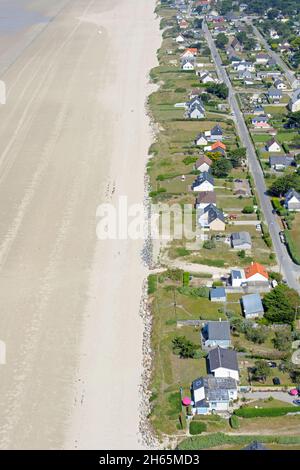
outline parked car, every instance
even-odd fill
[[[279,232],[279,235],[281,242],[285,244],[286,243],[285,236],[283,231]]]
[[[261,226],[261,224],[257,224],[256,226],[256,230],[259,231],[263,230],[262,229]]]
[[[276,362],[272,361],[268,361],[267,363],[268,367],[272,368],[276,368],[277,366]]]
[[[280,379],[278,377],[274,377],[273,380],[273,384],[276,385],[281,385]]]
[[[293,400],[293,404],[300,406],[300,399],[295,399],[297,400]]]
[[[290,390],[289,393],[291,396],[298,396],[298,389],[296,388],[294,388]]]

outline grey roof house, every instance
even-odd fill
[[[210,290],[210,300],[213,302],[225,302],[226,300],[226,292],[224,287],[215,287]]]
[[[286,209],[287,209],[290,211],[300,211],[300,193],[294,190],[295,189],[291,189],[286,193],[285,198],[284,205]]]
[[[217,412],[227,412],[230,408],[230,402],[237,399],[237,384],[235,379],[226,377],[227,378],[208,376],[206,377],[201,377],[193,381],[191,387],[191,395],[193,403],[192,413],[197,414],[207,414],[214,411]]]
[[[205,347],[214,347],[219,346],[223,348],[228,348],[231,344],[230,327],[230,323],[227,321],[208,321],[203,329],[202,333],[205,339],[204,343]]]
[[[238,381],[239,381],[239,369],[237,355],[236,351],[229,349],[225,349],[218,347],[217,348],[210,350],[207,357],[209,371],[216,377],[230,377]]]
[[[282,91],[277,89],[274,87],[270,87],[267,93],[268,96],[270,100],[274,100],[279,101],[282,97]]]
[[[278,156],[270,156],[269,159],[269,163],[271,168],[279,171],[284,169],[295,164],[295,161],[293,157],[286,155],[280,155]]]
[[[252,246],[251,237],[249,233],[245,231],[240,231],[242,232],[235,232],[231,234],[231,243],[233,248],[235,249],[246,250],[250,250]]]
[[[242,308],[244,313],[245,318],[248,319],[259,317],[262,317],[264,314],[264,310],[261,298],[259,294],[256,293],[252,294],[244,295],[241,300],[242,304]]]

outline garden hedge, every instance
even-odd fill
[[[200,421],[191,421],[190,426],[190,434],[195,435],[201,434],[201,433],[206,431],[207,429],[207,427],[205,423]]]
[[[242,407],[237,410],[233,413],[237,416],[245,418],[264,417],[274,417],[283,416],[287,414],[287,413],[296,412],[300,412],[300,410],[293,406],[285,406],[287,407],[261,408]]]

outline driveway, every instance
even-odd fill
[[[287,392],[275,392],[277,391],[271,392],[261,392],[257,391],[255,392],[243,393],[240,395],[249,399],[256,399],[254,400],[261,399],[269,399],[267,398],[272,397],[275,399],[280,400],[286,402],[290,404],[293,404],[293,400],[295,400],[295,397],[290,396]],[[300,408],[299,406],[299,410],[300,412]]]

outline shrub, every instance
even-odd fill
[[[209,298],[209,288],[205,286],[196,288],[197,287],[190,287],[184,286],[186,287],[182,287],[178,288],[178,292],[183,295],[185,295],[193,297],[198,297]]]
[[[207,429],[207,428],[206,424],[200,421],[191,421],[190,426],[190,434],[195,435],[201,434],[201,433],[206,431]]]
[[[237,416],[245,418],[264,417],[277,417],[287,415],[285,414],[297,411],[299,411],[295,407],[291,405],[292,406],[269,408],[260,408],[242,407],[237,410],[233,413]]]
[[[188,287],[189,286],[190,276],[189,272],[184,272],[183,275],[183,285],[184,287]]]
[[[204,240],[203,247],[205,249],[210,249],[208,250],[215,248],[216,246],[216,244],[214,240],[206,240],[205,242]]]
[[[156,287],[157,281],[156,275],[152,274],[151,273],[148,277],[148,293],[149,295],[154,293],[156,291]]]
[[[245,214],[250,214],[254,213],[254,207],[249,205],[247,206],[245,206],[242,211]]]
[[[183,247],[180,247],[176,249],[176,252],[177,256],[186,256],[191,253],[190,252],[190,251]]]
[[[238,429],[240,425],[238,417],[236,415],[232,415],[230,418],[230,424],[231,428],[236,429]]]
[[[198,157],[190,156],[188,156],[183,159],[183,163],[186,165],[189,165],[196,162],[198,159]]]
[[[298,265],[300,265],[300,250],[299,250],[297,245],[291,236],[289,230],[285,230],[285,236],[288,250],[291,257],[294,262]]]

